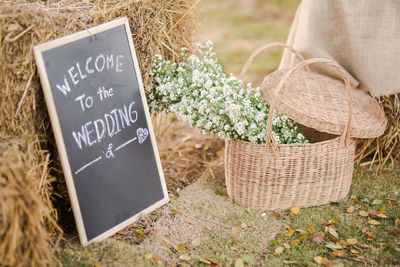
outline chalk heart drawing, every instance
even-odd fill
[[[138,140],[139,144],[141,144],[145,141],[149,134],[149,132],[147,128],[138,128],[137,131]]]

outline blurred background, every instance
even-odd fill
[[[293,18],[300,0],[238,0],[234,1],[224,0],[202,0],[199,4],[200,28],[194,37],[194,41],[203,43],[208,40],[212,40],[218,56],[226,71],[239,76],[241,69],[249,56],[255,49],[264,44],[272,42],[285,42],[288,35]],[[257,57],[248,71],[248,75],[245,80],[252,81],[257,85],[266,74],[274,70],[278,67],[283,50],[278,48],[275,48],[262,53]]]

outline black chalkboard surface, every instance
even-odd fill
[[[125,17],[65,37],[36,46],[34,52],[64,172],[81,242],[83,245],[106,238],[130,224],[141,215],[149,212],[169,201],[156,144],[128,22]]]

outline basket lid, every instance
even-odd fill
[[[279,113],[284,114],[293,120],[301,124],[319,131],[338,135],[342,134],[349,118],[349,100],[345,85],[343,81],[326,76],[301,69],[298,69],[291,74],[284,83],[276,99],[276,109]],[[351,88],[352,104],[352,115],[350,133],[350,137],[363,138],[370,138],[379,136],[383,134],[386,128],[387,120],[382,109],[376,100],[367,94],[358,89]],[[263,82],[262,91],[265,100],[271,104],[274,98],[276,87],[288,70],[278,70],[266,76]]]

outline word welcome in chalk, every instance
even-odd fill
[[[61,91],[64,96],[68,96],[68,92],[71,92],[71,85],[77,86],[81,80],[83,80],[91,74],[105,70],[119,72],[123,72],[122,66],[123,64],[122,60],[124,56],[120,54],[121,55],[116,55],[112,54],[106,55],[100,54],[96,57],[88,57],[85,62],[86,63],[81,65],[79,61],[68,69],[67,74],[64,75],[63,83],[60,84],[56,84],[56,88]]]
[[[135,102],[132,102],[128,105],[124,105],[120,108],[114,108],[109,112],[104,114],[104,116],[95,120],[88,121],[82,125],[80,130],[72,132],[73,137],[77,145],[81,150],[96,143],[99,143],[107,136],[111,138],[115,135],[120,132],[125,128],[131,126],[136,122],[138,118],[138,114],[134,107]]]

